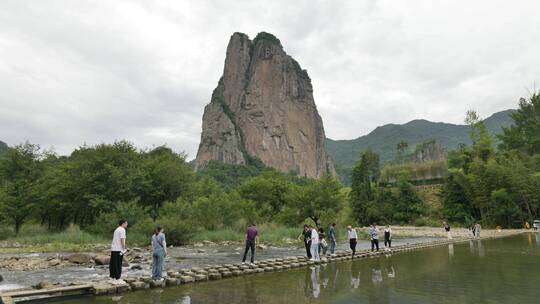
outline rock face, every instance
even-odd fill
[[[411,161],[415,163],[425,163],[433,161],[442,160],[446,160],[448,157],[448,153],[446,149],[440,144],[433,140],[431,140],[417,146],[415,150],[411,156]]]
[[[279,40],[271,34],[260,32],[252,42],[246,34],[236,33],[231,36],[228,46],[223,75],[213,93],[211,102],[205,107],[201,140],[195,164],[196,169],[202,168],[212,161],[218,161],[229,164],[248,164],[259,158],[265,165],[287,172],[293,171],[302,176],[317,178],[327,173],[335,175],[335,169],[325,149],[325,132],[313,98],[311,81],[308,75],[293,58],[286,54]]]

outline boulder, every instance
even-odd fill
[[[34,286],[37,289],[44,289],[53,287],[53,284],[51,282],[44,280],[45,281],[40,281],[39,283]]]
[[[90,255],[82,253],[75,253],[77,254],[73,254],[68,257],[69,262],[76,264],[87,264],[91,262],[92,258]]]
[[[57,266],[61,264],[61,260],[57,258],[53,258],[55,259],[52,259],[48,261],[48,265],[52,267]]]
[[[94,258],[95,265],[109,265],[110,261],[110,256],[106,255],[99,255]]]

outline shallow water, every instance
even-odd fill
[[[259,274],[157,290],[147,290],[129,293],[120,296],[90,297],[68,300],[58,303],[173,303],[180,304],[203,303],[536,303],[540,295],[540,234],[533,233],[504,238],[464,243],[414,251],[377,258],[372,258],[331,264],[323,266],[272,273]]]

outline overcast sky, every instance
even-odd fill
[[[118,1],[39,1],[1,0],[0,6],[0,140],[12,145],[28,140],[45,148],[53,147],[59,154],[69,154],[76,146],[126,139],[143,148],[166,144],[177,151],[185,151],[193,159],[199,144],[203,111],[222,72],[227,42],[233,32],[244,32],[253,38],[259,31],[269,31],[280,39],[286,51],[296,59],[312,78],[315,101],[323,120],[327,136],[334,139],[352,139],[368,133],[377,126],[389,123],[404,123],[416,118],[462,124],[465,110],[476,109],[484,118],[500,110],[516,107],[519,97],[528,95],[535,85],[540,88],[540,1],[439,1],[428,0],[422,1],[313,1]]]

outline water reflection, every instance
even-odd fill
[[[382,271],[379,269],[372,269],[372,281],[374,284],[378,284],[383,282],[383,280]]]
[[[534,234],[533,232],[534,235],[537,247],[540,247],[540,233],[535,232]]]
[[[123,295],[118,303],[190,304],[245,303],[293,303],[297,304],[312,303],[476,303],[531,303],[540,296],[540,273],[534,271],[534,266],[539,265],[540,250],[531,250],[523,255],[523,248],[536,248],[540,243],[540,234],[533,234],[530,242],[528,234],[516,237],[481,241],[476,240],[466,243],[401,254],[395,254],[391,257],[382,256],[378,258],[357,260],[343,263],[333,263],[310,268],[271,273],[257,274],[217,281],[207,282],[165,289],[162,293],[157,290],[146,290]],[[111,304],[111,297],[104,298],[79,299],[75,302],[61,302],[64,303],[90,303]]]
[[[389,272],[387,268],[387,277],[391,279],[394,279],[395,277],[395,271],[393,265],[390,266],[390,270]]]
[[[313,296],[314,298],[318,298],[320,293],[320,287],[319,276],[320,266],[316,266],[312,268],[311,277],[312,284]]]
[[[478,248],[479,257],[481,258],[485,257],[485,249],[483,245],[482,246],[482,242],[481,240],[477,240]]]
[[[470,240],[469,243],[470,254],[473,255],[478,255],[478,257],[483,258],[485,257],[486,253],[485,247],[483,245],[482,240],[476,239],[478,240]]]

